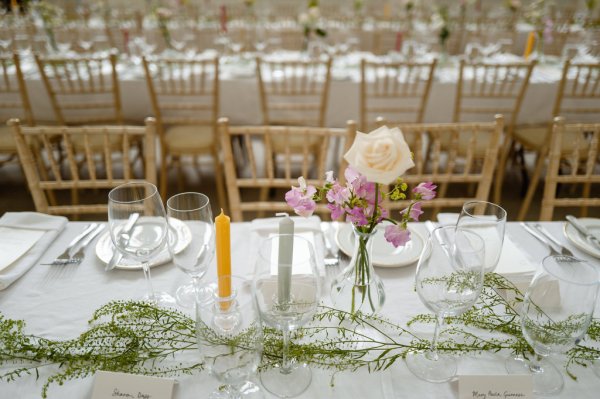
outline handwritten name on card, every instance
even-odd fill
[[[528,375],[469,375],[469,376],[459,376],[459,399],[533,399],[533,384],[532,377]]]
[[[171,399],[172,395],[173,387],[175,381],[171,379],[151,377],[131,374],[101,371],[98,371],[95,378],[92,394],[92,399]]]

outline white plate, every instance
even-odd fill
[[[565,236],[579,249],[595,257],[600,258],[600,249],[599,249],[591,243],[582,235],[569,223],[565,223],[564,231]],[[600,240],[600,219],[594,218],[578,218],[578,221],[588,229],[589,233],[593,235]]]
[[[390,243],[385,240],[384,233],[385,225],[379,224],[376,228],[380,230],[374,237],[372,258],[374,266],[391,268],[406,266],[412,264],[418,260],[424,246],[424,238],[413,229],[409,228],[411,235],[411,240],[404,246],[396,248]],[[339,249],[349,256],[352,256],[354,247],[354,238],[352,224],[341,224],[335,238]]]
[[[192,239],[191,232],[188,226],[179,220],[170,220],[170,227],[175,234],[168,234],[170,244],[173,248],[175,253],[179,253],[188,246]],[[96,254],[99,259],[106,264],[110,261],[115,250],[110,236],[110,232],[106,231],[99,239],[96,246]],[[138,261],[122,257],[115,267],[120,269],[133,270],[141,269],[141,263]],[[172,259],[166,246],[159,254],[150,261],[149,266],[151,267],[160,265],[168,262]]]

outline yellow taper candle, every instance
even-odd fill
[[[231,259],[230,236],[230,218],[224,214],[223,210],[221,208],[221,213],[215,218],[216,240],[217,273],[218,279],[218,293],[219,297],[224,298],[231,296],[231,280],[227,277],[223,278],[223,276],[231,276]]]
[[[536,38],[535,39],[535,34],[534,32],[530,32],[527,40],[526,47],[524,53],[524,59],[528,59],[531,54],[532,53]]]

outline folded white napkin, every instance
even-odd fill
[[[66,226],[68,219],[61,216],[54,216],[33,212],[7,212],[0,219],[0,291],[6,288],[31,268],[39,259],[56,237]],[[10,245],[11,251],[1,250]]]
[[[535,262],[531,260],[527,253],[523,250],[512,240],[508,234],[505,234],[501,254],[495,272],[506,277],[510,277],[511,281],[517,277],[530,277],[536,270],[536,266]],[[441,225],[449,225],[456,224],[459,215],[456,213],[440,213],[437,217]]]

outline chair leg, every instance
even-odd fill
[[[524,154],[524,150],[521,146],[516,153],[516,157],[520,165],[521,176],[522,180],[521,189],[521,196],[526,195],[526,191],[528,186],[530,186],[530,182],[529,177],[526,166]]]
[[[168,189],[167,185],[167,161],[167,157],[163,156],[161,161],[160,176],[160,193],[163,201],[167,200],[166,196],[167,196]]]
[[[220,208],[224,209],[227,213],[229,212],[227,198],[224,183],[224,176],[222,166],[219,159],[218,152],[213,149],[212,154],[214,162],[215,176],[215,181],[217,189],[217,194]]]
[[[524,220],[534,195],[537,188],[537,186],[545,161],[545,152],[539,152],[533,176],[530,182],[527,192],[520,209],[517,218],[520,222]]]
[[[505,141],[502,146],[500,154],[500,158],[496,168],[496,175],[494,185],[494,201],[497,205],[501,203],[502,189],[503,180],[506,170],[507,162],[509,155],[513,152],[515,143],[512,139],[506,137]]]

